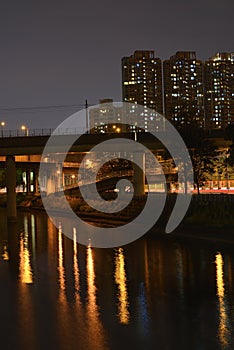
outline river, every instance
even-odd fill
[[[114,249],[100,249],[82,246],[66,237],[52,225],[46,214],[34,212],[18,212],[18,224],[7,227],[5,212],[2,208],[0,212],[0,313],[1,317],[0,332],[1,349],[45,350],[50,349],[63,350],[142,349],[174,350],[179,349],[199,350],[234,349],[234,246],[192,239],[180,239],[173,236],[158,237],[150,234],[126,246]]]

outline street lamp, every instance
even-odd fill
[[[137,122],[135,122],[134,125],[134,140],[137,141]]]
[[[71,180],[72,178],[71,183],[74,184],[75,182],[75,177],[77,177],[73,174],[72,173]]]
[[[226,150],[226,161],[225,159],[226,163],[226,171],[227,185],[227,190],[228,190],[230,189],[229,176],[228,161],[228,159],[230,155],[228,152],[228,150]]]
[[[122,128],[115,126],[117,125],[113,125],[112,127],[115,132],[120,133],[121,129]]]
[[[22,125],[21,128],[22,131],[24,131],[24,135],[27,136],[28,136],[28,128],[24,125]]]
[[[3,129],[5,125],[5,123],[3,120],[1,123],[1,137],[3,137]]]

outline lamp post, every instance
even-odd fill
[[[227,186],[227,190],[229,190],[230,189],[229,176],[228,162],[229,154],[227,149],[226,154],[226,172]]]
[[[23,130],[24,132],[24,136],[28,136],[28,130],[27,126],[23,125],[21,127],[22,132]]]
[[[134,140],[137,141],[137,122],[135,122],[134,125]]]
[[[1,137],[3,137],[3,129],[5,125],[5,123],[3,120],[1,123]]]
[[[121,128],[116,126],[117,125],[113,125],[112,127],[114,131],[114,132],[119,133],[121,132]]]
[[[74,185],[75,181],[75,177],[77,177],[73,174],[72,173],[71,180],[71,184]]]

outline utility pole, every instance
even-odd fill
[[[86,98],[85,102],[86,116],[86,132],[88,135],[88,102]]]

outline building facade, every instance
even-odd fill
[[[113,99],[100,99],[99,106],[91,107],[89,111],[89,121],[91,133],[99,133],[122,132],[127,132],[125,126],[123,126],[124,118],[121,107],[113,103]]]
[[[159,131],[164,129],[162,114],[177,126],[182,126],[195,123],[200,127],[208,130],[215,129],[223,129],[230,124],[234,124],[234,53],[219,53],[204,62],[197,59],[195,51],[180,51],[163,62],[163,71],[161,58],[155,57],[154,51],[143,51],[137,50],[132,56],[122,58],[122,90],[124,107],[110,99],[100,100],[99,106],[91,109],[89,113],[90,126],[93,133],[114,132]]]
[[[186,124],[190,124],[192,122],[196,122],[200,127],[204,127],[204,94],[203,71],[203,62],[196,59],[196,53],[187,51],[188,52],[178,52],[169,59],[163,62],[164,98],[165,117],[176,125],[182,126]]]
[[[91,133],[103,133],[140,132],[147,132],[161,131],[163,126],[163,120],[162,115],[147,107],[134,103],[119,102],[115,102],[111,99],[103,99],[99,101],[99,105],[95,106],[89,108],[89,121]]]
[[[155,57],[154,51],[135,51],[134,54],[128,57],[122,57],[122,93],[124,102],[137,103],[155,110],[159,113],[163,113],[162,83],[162,63],[160,58]]]
[[[156,57],[154,51],[135,51],[131,56],[122,58],[122,93],[123,101],[129,103],[142,105],[146,108],[144,118],[144,123],[140,125],[147,131],[152,130],[156,131],[160,126],[160,119],[157,114],[162,114],[163,112],[162,71],[162,63],[160,58]],[[134,109],[131,114],[132,115],[131,122],[134,121]],[[155,111],[155,114],[150,113],[149,109]],[[136,118],[135,122],[139,124]]]
[[[205,103],[206,129],[224,129],[230,124],[234,124],[234,53],[218,53],[205,62],[204,69],[205,95]]]

